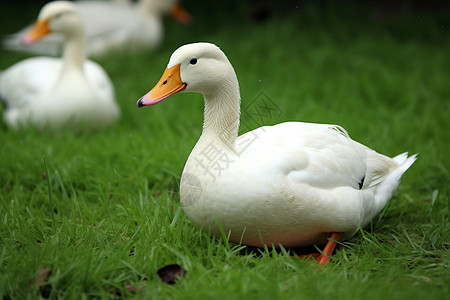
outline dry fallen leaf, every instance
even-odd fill
[[[30,288],[40,287],[45,284],[47,280],[51,274],[51,271],[49,267],[44,267],[39,270],[37,275],[36,278],[32,279],[30,283]]]
[[[183,276],[188,272],[182,268],[177,264],[170,264],[172,265],[167,265],[158,270],[157,273],[163,282],[169,284],[175,284],[176,280]]]

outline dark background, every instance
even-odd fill
[[[239,0],[217,1],[195,0],[184,0],[181,4],[194,16],[196,21],[202,23],[208,20],[208,30],[223,19],[234,22],[263,22],[271,18],[280,17],[293,12],[297,9],[307,7],[313,11],[310,17],[326,24],[328,18],[340,19],[344,25],[364,21],[375,26],[386,26],[393,30],[401,31],[405,33],[413,31],[426,31],[437,30],[441,33],[448,35],[449,31],[450,9],[450,1],[440,0],[413,0],[393,1],[385,0],[381,1],[369,0],[352,1],[348,0],[341,1],[311,0],[281,0],[277,1],[269,0]],[[34,0],[21,0],[9,1],[1,0],[0,25],[1,34],[12,33],[34,20],[41,6],[50,1]]]

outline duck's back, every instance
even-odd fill
[[[366,160],[368,148],[352,140],[344,129],[335,125],[305,123],[299,122],[287,122],[271,126],[265,126],[240,136],[237,140],[237,149],[250,160],[263,160],[271,164],[275,170],[282,172],[293,180],[297,180],[304,183],[321,188],[331,188],[341,186],[348,186],[359,189],[367,170]]]
[[[84,22],[87,41],[87,51],[89,55],[102,55],[112,50],[125,49],[132,49],[140,46],[153,47],[157,46],[160,42],[162,37],[162,30],[159,18],[154,17],[149,14],[140,14],[135,5],[119,3],[98,1],[78,1],[77,7]],[[108,17],[99,18],[99,15],[104,15]]]

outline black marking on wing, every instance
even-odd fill
[[[359,189],[361,190],[363,186],[365,178],[365,175],[358,184],[359,185]]]

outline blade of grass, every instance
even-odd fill
[[[64,197],[67,201],[69,205],[69,217],[71,217],[73,213],[72,211],[72,207],[70,199],[66,191],[65,187],[63,183],[60,175],[58,171],[56,169],[55,171],[55,175],[58,182],[63,192]]]
[[[50,181],[47,164],[46,157],[44,154],[43,158],[42,158],[45,171],[46,178],[47,182],[48,194],[51,212],[52,222],[53,229],[57,228],[56,227],[55,225],[54,208],[52,199],[51,186]]]

